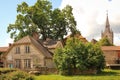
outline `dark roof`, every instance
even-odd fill
[[[55,49],[60,42],[61,44],[61,41],[59,40],[53,40],[48,38],[44,41],[41,40],[41,41],[45,48],[46,46],[49,50],[51,48]]]
[[[13,44],[12,46],[19,44],[33,44],[39,51],[43,53],[43,55],[47,58],[52,58],[52,56],[49,52],[40,42],[36,41],[33,37],[29,36],[27,36],[23,37],[23,38],[19,40],[14,43]]]

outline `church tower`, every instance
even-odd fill
[[[107,11],[106,23],[104,32],[102,32],[102,37],[101,35],[102,38],[107,37],[111,44],[113,44],[113,32],[111,28],[110,30],[109,18],[108,17],[108,13]]]

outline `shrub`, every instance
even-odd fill
[[[11,72],[18,70],[16,69],[11,68],[13,69],[10,68],[0,68],[0,74],[5,74]]]
[[[17,70],[17,71],[12,72],[0,75],[0,80],[34,80],[34,76],[22,71]],[[9,70],[8,68],[7,70]]]
[[[79,40],[75,38],[71,38],[69,39],[68,39],[66,44],[64,48],[62,49],[57,49],[55,52],[54,58],[54,62],[55,62],[58,69],[60,73],[60,74],[67,75],[72,75],[76,74],[76,70],[79,70],[80,75],[82,73],[80,72],[85,72],[90,70],[93,69],[93,71],[97,71],[94,73],[101,71],[104,67],[104,58],[101,48],[98,46],[96,46],[90,43],[86,43],[86,44],[83,43]]]

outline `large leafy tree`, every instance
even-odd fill
[[[14,38],[14,40],[17,40],[29,34],[29,35],[33,35],[31,34],[35,31],[37,31],[37,25],[34,24],[27,11],[29,8],[28,4],[24,2],[20,5],[19,4],[17,10],[18,14],[16,18],[17,18],[14,24],[9,24],[7,31],[7,32],[11,32],[11,38]]]
[[[63,9],[62,10],[58,9],[56,9],[52,10],[52,6],[50,2],[47,0],[37,0],[37,1],[33,6],[29,6],[26,2],[22,2],[24,3],[18,5],[17,9],[18,15],[17,15],[15,23],[11,24],[9,24],[7,31],[9,34],[10,32],[11,38],[15,39],[15,41],[18,40],[23,37],[27,35],[32,35],[34,31],[35,32],[38,32],[41,36],[41,37],[44,41],[46,38],[59,39],[63,39],[64,35],[67,35],[69,29],[70,30],[72,31],[70,32],[75,32],[76,28],[75,25],[76,27],[76,21],[74,19],[72,12],[72,8],[71,6],[67,6]]]
[[[54,62],[55,62],[58,69],[61,74],[68,74],[66,75],[74,74],[75,72],[75,70],[86,71],[84,70],[92,69],[96,69],[97,71],[101,71],[104,67],[104,56],[102,54],[101,48],[99,46],[95,46],[90,43],[84,44],[77,39],[75,38],[71,38],[67,40],[66,46],[62,49],[57,49],[54,56]]]
[[[52,27],[51,32],[53,32],[49,35],[52,37],[54,37],[54,39],[63,39],[64,35],[68,34],[67,33],[66,26],[66,21],[62,11],[60,9],[56,9],[52,12],[51,17],[51,25]]]
[[[51,26],[50,24],[51,16],[50,15],[52,11],[52,6],[50,2],[46,0],[47,1],[41,0],[37,0],[37,1],[33,7],[32,5],[33,11],[31,9],[30,12],[31,18],[36,25],[37,25],[39,30],[41,30],[39,32],[42,36],[43,40],[44,39],[48,38],[50,33],[52,32],[50,32],[51,28],[50,30]]]
[[[66,21],[66,25],[67,29],[69,29],[71,33],[72,31],[72,34],[75,34],[77,32],[76,27],[76,22],[72,13],[72,9],[73,10],[71,6],[68,5],[62,10]]]

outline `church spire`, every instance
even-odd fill
[[[108,15],[108,10],[107,13],[106,24],[105,31],[109,31],[110,33],[110,27]]]
[[[113,43],[113,35],[114,37],[113,32],[110,28],[109,20],[108,15],[108,10],[107,13],[105,28],[105,31],[101,33],[102,36],[100,37],[105,38],[106,36],[112,45]]]

